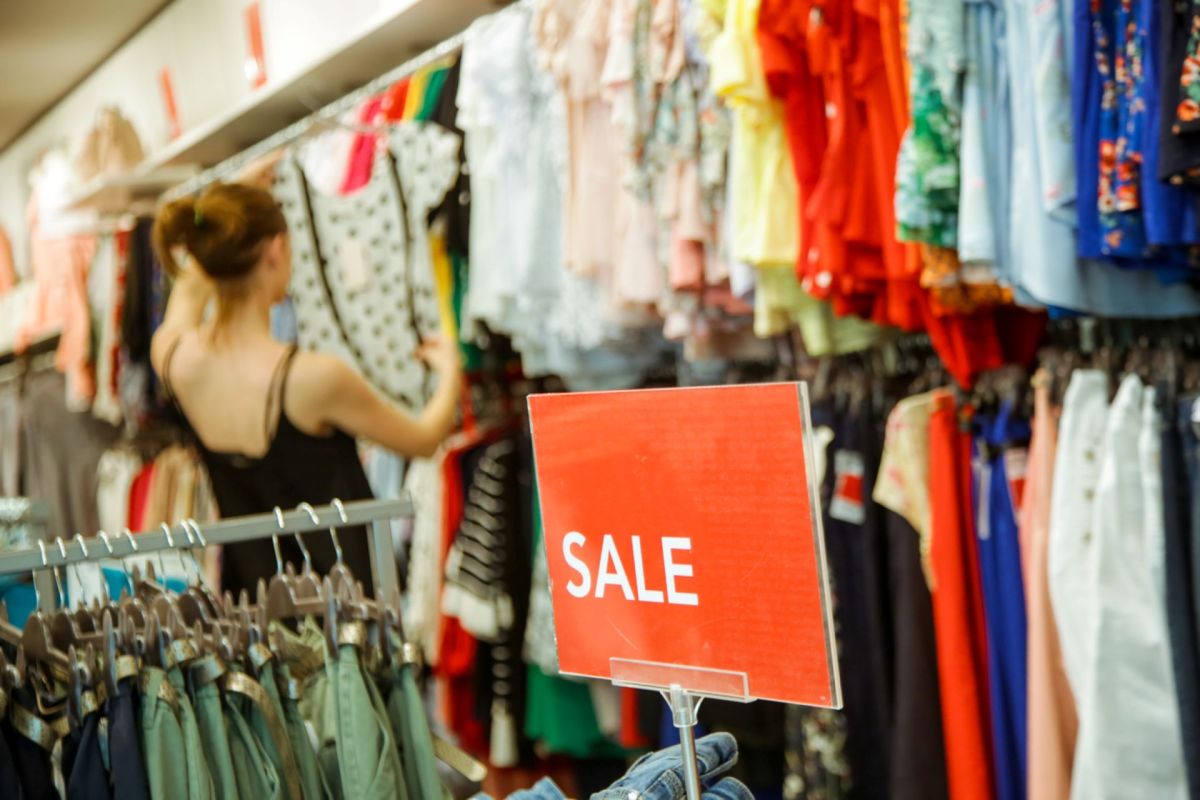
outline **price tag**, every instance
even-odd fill
[[[822,535],[806,389],[801,383],[533,396],[529,401],[561,672],[603,678],[628,685],[667,688],[673,683],[695,694],[742,699],[764,699],[840,708],[841,698]]]
[[[350,291],[355,291],[363,289],[370,283],[370,268],[366,250],[361,241],[355,238],[349,238],[341,241],[339,248],[339,256],[340,270],[343,286]]]

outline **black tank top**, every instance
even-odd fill
[[[166,390],[208,472],[220,516],[228,517],[271,512],[276,506],[292,511],[299,503],[326,504],[337,498],[345,501],[369,499],[373,496],[353,437],[337,429],[331,436],[313,436],[298,429],[287,416],[283,401],[295,347],[290,347],[277,365],[269,389],[264,416],[268,450],[260,457],[208,449],[191,425],[171,386],[170,366],[180,339],[174,340],[164,360],[162,379]],[[259,578],[268,579],[277,572],[273,544],[269,538],[227,545],[222,560],[222,590],[229,590],[236,596],[244,587],[253,598]],[[371,593],[370,549],[366,529],[361,526],[337,530],[345,563]],[[325,575],[337,560],[332,540],[327,532],[304,533],[304,542],[311,555],[314,570]],[[279,537],[283,559],[300,568],[304,559],[292,533]]]

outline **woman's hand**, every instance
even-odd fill
[[[440,376],[456,375],[459,370],[459,351],[456,343],[441,336],[435,335],[424,340],[418,348],[415,355],[427,364]]]

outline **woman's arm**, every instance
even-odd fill
[[[168,350],[181,334],[199,326],[203,320],[206,307],[214,291],[213,283],[202,271],[198,264],[189,257],[184,268],[175,280],[165,309],[163,322],[153,335],[151,345],[151,361],[155,370],[161,375],[162,363]]]
[[[318,404],[323,422],[351,434],[369,439],[399,454],[409,457],[431,457],[453,428],[457,404],[462,390],[462,379],[458,364],[457,345],[439,338],[431,340],[422,345],[416,354],[433,368],[438,377],[437,387],[428,405],[415,417],[399,408],[375,391],[358,372],[336,357],[320,354],[307,355],[313,365],[315,385],[320,386]]]

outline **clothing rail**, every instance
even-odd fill
[[[196,192],[210,184],[235,173],[244,166],[302,138],[315,128],[351,110],[362,101],[385,90],[394,83],[460,50],[465,40],[465,30],[454,35],[359,88],[325,106],[252,146],[164,193],[161,200],[168,202]],[[492,14],[504,14],[516,7],[528,4],[529,0],[517,0]]]
[[[369,524],[381,520],[412,516],[413,507],[409,498],[355,501],[344,503],[344,519],[332,504],[313,508],[315,519],[305,510],[284,511],[282,527],[274,513],[237,517],[205,525],[197,525],[201,537],[191,534],[181,523],[172,527],[170,538],[162,528],[136,533],[131,537],[108,532],[108,542],[112,547],[111,553],[100,537],[62,539],[62,551],[57,539],[47,543],[44,556],[40,548],[34,547],[0,553],[0,574],[35,573],[45,569],[168,550],[232,543],[283,535],[367,525],[371,541],[371,560],[376,598],[390,597],[399,584],[389,527]]]

